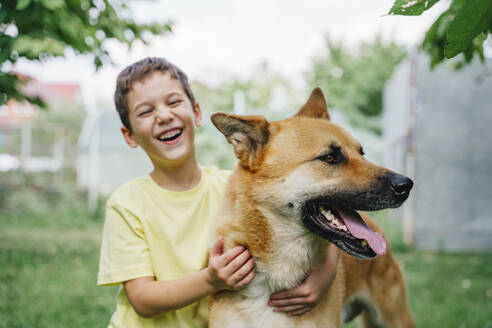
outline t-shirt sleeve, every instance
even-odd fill
[[[150,276],[154,276],[151,261],[148,244],[146,240],[141,220],[133,213],[127,209],[116,204],[107,204],[101,247],[97,285],[112,285],[136,278]]]

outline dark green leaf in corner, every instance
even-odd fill
[[[445,56],[448,58],[452,58],[463,51],[470,46],[475,37],[490,28],[492,21],[492,1],[488,0],[467,0],[463,5],[450,25],[447,34],[447,43],[444,50]]]
[[[400,15],[406,15],[413,16],[422,14],[426,10],[430,8],[440,0],[396,0],[394,4],[389,13],[389,14]]]

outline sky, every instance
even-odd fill
[[[174,21],[173,33],[153,38],[148,46],[138,43],[129,51],[125,46],[112,41],[106,43],[116,65],[95,72],[90,58],[78,57],[67,50],[67,58],[52,59],[42,64],[23,61],[18,62],[16,69],[47,82],[66,82],[82,84],[106,97],[112,94],[117,73],[127,65],[147,56],[163,56],[183,69],[191,79],[212,83],[228,73],[244,77],[251,75],[260,64],[267,63],[269,68],[292,80],[302,80],[301,74],[306,71],[312,58],[323,53],[325,36],[340,40],[350,46],[362,40],[369,41],[379,34],[386,40],[393,40],[410,48],[420,43],[426,31],[448,4],[447,0],[442,1],[420,16],[412,17],[386,15],[394,0],[296,0],[216,0],[202,1],[176,0],[142,1],[132,1],[133,17],[139,22],[166,21],[170,19]]]

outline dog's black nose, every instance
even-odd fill
[[[391,188],[395,195],[401,196],[406,194],[409,193],[413,186],[413,181],[409,178],[405,176],[397,174],[395,174],[391,176],[390,180],[391,184]]]

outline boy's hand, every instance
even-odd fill
[[[251,282],[255,275],[254,265],[254,261],[249,252],[244,246],[238,246],[224,253],[223,252],[223,237],[219,236],[217,241],[212,248],[209,259],[209,264],[207,269],[208,273],[208,282],[217,292],[224,289],[233,290],[239,290]]]
[[[287,314],[297,316],[305,313],[312,309],[322,298],[331,285],[335,278],[337,267],[338,251],[331,246],[321,264],[312,271],[300,285],[292,289],[275,293],[271,295],[268,305],[275,307],[274,312],[286,312]]]

